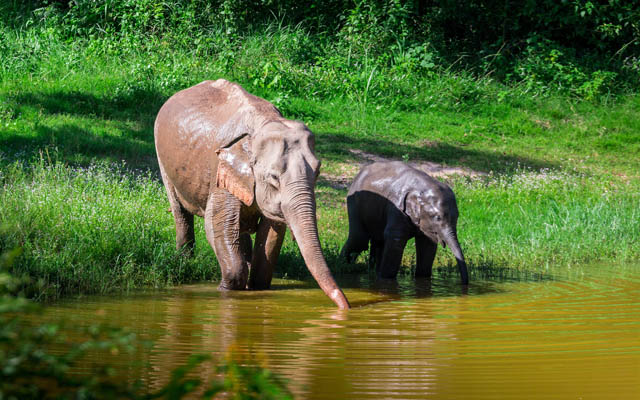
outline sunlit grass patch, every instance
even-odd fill
[[[482,276],[503,276],[506,269],[512,269],[510,275],[540,273],[600,261],[619,263],[637,261],[640,254],[640,245],[636,239],[640,233],[640,212],[637,206],[640,202],[640,185],[623,181],[614,176],[590,176],[579,171],[537,170],[516,166],[511,173],[471,177],[454,175],[444,179],[454,188],[460,212],[458,227],[459,238],[471,270]],[[367,271],[367,251],[359,257],[356,266],[347,266],[337,255],[347,236],[346,190],[320,187],[318,191],[319,208],[318,213],[325,250],[338,266],[335,270]],[[443,273],[456,266],[450,250],[439,247],[434,267],[437,274],[440,267]],[[412,240],[406,247],[403,262],[406,274],[415,266],[415,251]]]
[[[546,268],[550,265],[577,265],[597,260],[624,261],[637,260],[640,248],[635,238],[640,233],[638,203],[640,199],[637,182],[632,186],[613,177],[600,176],[596,177],[573,172],[523,170],[507,176],[492,176],[454,183],[461,213],[459,232],[463,245],[471,259],[480,256],[503,262],[513,267]]]
[[[164,189],[155,177],[148,171],[134,171],[127,169],[125,164],[91,165],[87,167],[71,167],[56,161],[48,162],[44,155],[33,164],[15,163],[3,166],[0,218],[9,229],[0,239],[3,250],[21,246],[24,252],[14,265],[16,274],[25,273],[41,281],[41,292],[33,294],[51,299],[61,295],[97,292],[101,293],[144,286],[156,287],[185,281],[210,279],[219,275],[212,254],[204,252],[192,260],[186,260],[176,252],[172,216],[167,210]]]

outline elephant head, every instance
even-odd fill
[[[448,186],[434,180],[434,184],[422,189],[409,192],[405,198],[404,211],[421,232],[435,243],[439,243],[444,247],[449,246],[457,261],[462,284],[468,285],[468,274],[465,260],[457,236],[457,222],[459,214],[454,193]]]
[[[256,205],[262,214],[269,219],[287,224],[295,237],[307,267],[323,291],[341,308],[350,308],[349,303],[333,278],[322,253],[318,234],[314,188],[320,169],[320,162],[314,153],[314,135],[303,123],[280,119],[265,123],[253,133],[241,136],[224,148],[218,151],[219,162],[217,176],[217,185],[226,189],[248,206]]]

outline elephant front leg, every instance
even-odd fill
[[[397,276],[401,263],[404,249],[406,245],[407,238],[395,236],[389,236],[385,235],[384,246],[382,253],[382,258],[380,262],[380,267],[377,272],[379,278],[386,279],[393,279]]]
[[[286,230],[285,224],[273,221],[263,217],[259,224],[256,235],[248,285],[249,289],[257,290],[261,290],[270,288],[274,269],[277,262],[284,238]]]
[[[348,263],[353,263],[361,252],[367,249],[368,245],[369,238],[364,234],[350,229],[348,238],[340,252],[340,256]]]
[[[422,277],[431,278],[432,274],[432,269],[437,249],[437,244],[424,235],[418,234],[415,239],[416,253],[416,266],[415,277]]]
[[[219,290],[238,290],[245,289],[247,284],[249,265],[251,254],[251,240],[248,234],[240,234],[240,220],[241,202],[229,193],[223,190],[216,190],[209,197],[205,214],[205,230],[208,241],[213,248],[221,268],[222,280],[219,286]]]

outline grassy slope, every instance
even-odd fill
[[[351,148],[392,158],[431,161],[491,173],[486,178],[450,178],[461,208],[460,236],[473,273],[511,274],[519,270],[536,270],[549,265],[569,265],[605,257],[618,261],[639,260],[638,228],[640,131],[640,97],[632,95],[607,103],[578,102],[560,96],[534,99],[519,91],[493,84],[490,91],[507,95],[470,102],[441,104],[428,99],[439,94],[417,93],[414,100],[398,107],[386,100],[365,99],[357,93],[331,99],[285,96],[239,74],[235,77],[251,91],[277,102],[287,117],[304,120],[317,135],[317,153],[323,161],[323,174],[318,187],[320,229],[328,260],[336,271],[364,270],[363,257],[357,266],[345,266],[336,256],[347,234],[345,190],[333,188],[336,175],[348,178],[357,172]],[[197,259],[186,262],[173,252],[173,226],[162,187],[157,178],[152,129],[156,111],[175,90],[201,81],[225,76],[217,67],[187,53],[167,53],[163,65],[147,54],[129,54],[117,59],[88,52],[86,48],[70,49],[54,42],[25,75],[7,67],[0,83],[1,221],[10,227],[3,246],[24,245],[25,251],[20,268],[44,280],[46,296],[77,292],[107,291],[114,288],[216,278],[215,261],[199,222]],[[279,271],[296,276],[305,275],[305,268],[293,242],[286,240]],[[423,90],[457,84],[444,75],[422,85]],[[439,251],[437,265],[453,265],[453,260],[448,251]],[[406,251],[406,264],[410,266],[415,252]],[[92,169],[72,167],[96,164]]]

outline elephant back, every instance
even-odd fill
[[[210,184],[216,173],[217,161],[216,151],[246,134],[253,135],[263,121],[282,118],[280,113],[271,103],[250,94],[237,84],[220,79],[215,81],[205,81],[192,87],[180,91],[167,100],[158,113],[154,127],[155,144],[159,162],[167,177],[175,187],[180,197],[197,208],[204,209],[210,188]]]

